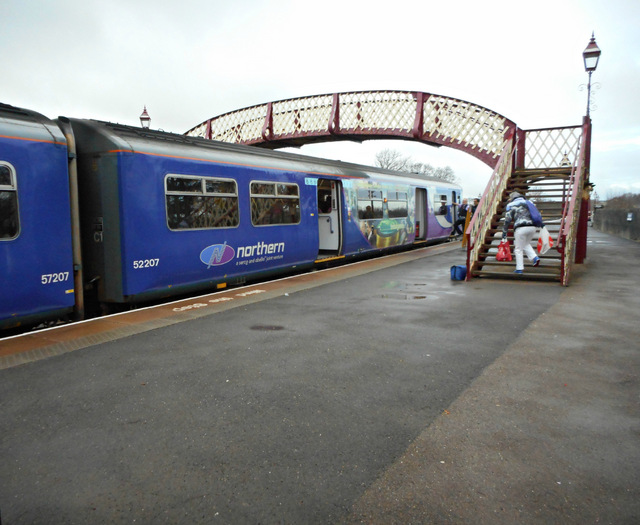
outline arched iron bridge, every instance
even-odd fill
[[[491,167],[495,167],[507,141],[512,139],[518,127],[512,121],[490,109],[463,100],[423,92],[403,91],[362,91],[319,95],[275,101],[238,110],[208,119],[185,133],[186,135],[273,149],[333,141],[359,141],[374,139],[400,139],[417,141],[434,146],[448,146],[465,152],[479,159]]]

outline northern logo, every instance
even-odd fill
[[[223,265],[227,263],[233,259],[236,251],[225,243],[209,246],[203,249],[200,254],[200,259],[207,267]]]

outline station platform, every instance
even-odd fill
[[[0,340],[0,523],[322,523],[420,524],[425,523],[599,523],[640,523],[640,271],[640,244],[590,230],[586,264],[576,267],[569,288],[542,282],[475,279],[469,282],[450,281],[449,266],[464,263],[466,251],[457,243],[430,247],[147,309]]]

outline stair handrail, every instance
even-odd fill
[[[472,219],[465,233],[465,237],[467,248],[467,281],[472,278],[472,269],[476,266],[481,248],[485,241],[486,236],[502,196],[512,172],[513,156],[516,140],[509,138],[505,143],[498,161]]]
[[[564,249],[564,241],[565,239],[563,235],[564,230],[569,214],[570,206],[572,198],[575,194],[577,166],[580,162],[580,146],[579,144],[574,162],[571,167],[571,171],[569,179],[563,186],[562,205],[562,210],[560,222],[560,226],[556,243],[556,250],[561,253]]]
[[[575,257],[575,251],[583,186],[587,163],[587,145],[589,130],[589,122],[586,120],[582,127],[582,137],[579,146],[579,150],[576,155],[576,162],[573,167],[570,180],[569,195],[569,199],[563,207],[563,213],[558,238],[557,249],[561,254],[561,283],[564,287],[568,285]]]

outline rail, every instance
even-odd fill
[[[467,248],[467,280],[471,279],[471,273],[477,265],[478,259],[487,234],[491,226],[492,221],[512,173],[514,144],[515,138],[506,142],[499,159],[473,217],[465,233],[465,237]]]
[[[582,135],[572,171],[567,198],[564,202],[562,218],[556,246],[561,255],[561,283],[564,287],[568,285],[575,258],[578,227],[581,219],[580,214],[581,209],[583,188],[588,165],[590,122],[587,118],[582,126]]]

